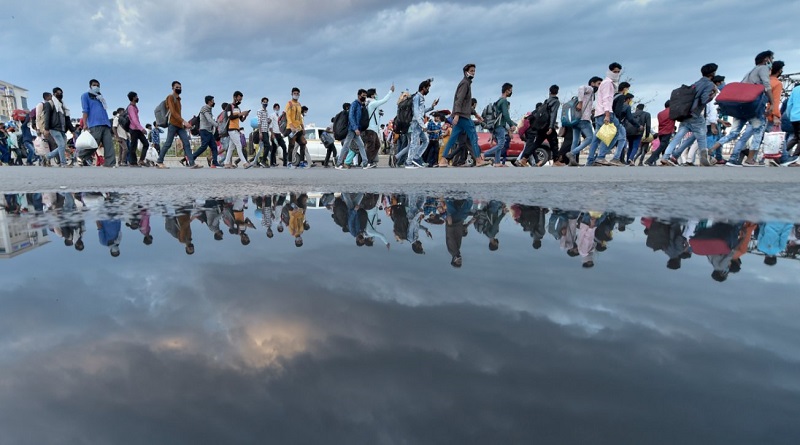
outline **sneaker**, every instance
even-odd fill
[[[741,165],[745,167],[754,167],[759,165],[755,162],[755,160],[750,159],[746,159]]]
[[[676,166],[677,164],[678,163],[674,160],[675,159],[671,157],[669,158],[665,158],[660,161],[661,165],[664,166]]]
[[[253,167],[253,164],[252,163],[245,163],[244,165],[244,169],[251,169],[249,168]]]
[[[192,165],[188,167],[191,169],[199,169],[203,168],[203,166],[195,163],[195,164]]]
[[[781,166],[788,167],[794,165],[798,163],[798,159],[793,159],[786,162],[780,164]]]
[[[368,166],[363,167],[365,168],[363,169],[371,169],[376,167],[378,166],[374,163],[370,163],[366,165]]]
[[[680,166],[689,167],[693,167],[696,165],[692,162],[688,161],[687,162],[679,164]]]
[[[627,165],[620,160],[615,158],[610,161],[609,164],[615,166],[624,166]]]
[[[609,166],[613,165],[613,164],[603,158],[597,158],[594,163],[594,164],[598,164],[601,166]]]
[[[730,160],[724,165],[731,167],[742,167],[741,163],[740,163],[736,160]]]
[[[778,162],[773,159],[766,159],[765,161],[765,165],[769,167],[779,167],[780,165]]]
[[[335,168],[337,170],[343,170],[344,168],[343,164],[338,164],[340,165],[336,165]]]
[[[406,164],[405,167],[407,169],[417,169],[420,168],[415,165],[411,164]]]
[[[425,168],[423,164],[419,161],[417,160],[412,160],[411,163],[419,168]]]

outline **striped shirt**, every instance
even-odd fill
[[[267,112],[267,110],[263,108],[257,112],[258,123],[261,133],[270,133],[270,113]]]

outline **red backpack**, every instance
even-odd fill
[[[531,113],[527,113],[524,117],[520,126],[518,129],[518,134],[521,140],[525,142],[526,138],[525,134],[530,127],[530,120],[528,119]]]
[[[693,253],[699,255],[705,256],[714,255],[725,255],[731,252],[731,248],[726,240],[720,239],[707,239],[691,238],[689,241]]]

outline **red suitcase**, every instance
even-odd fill
[[[716,99],[721,114],[731,116],[740,119],[749,119],[764,114],[767,99],[765,93],[764,86],[760,84],[736,83],[727,83]]]

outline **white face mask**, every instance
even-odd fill
[[[293,94],[292,97],[293,100],[299,100],[299,94]]]
[[[615,84],[619,82],[621,75],[621,71],[618,73],[614,73],[613,71],[609,70],[607,73],[607,77],[611,79]]]

